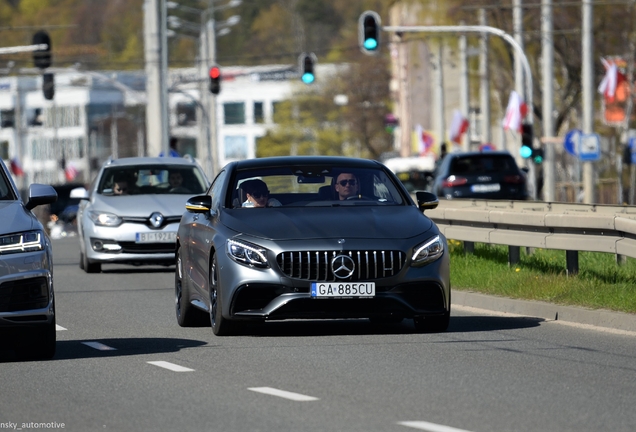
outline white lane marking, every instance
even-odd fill
[[[167,369],[176,372],[190,372],[195,370],[193,369],[192,369],[177,365],[169,362],[163,361],[150,361],[146,363]]]
[[[398,422],[398,424],[404,426],[422,430],[430,432],[469,432],[469,431],[461,429],[451,427],[437,424],[423,421],[407,421],[403,422]]]
[[[112,350],[116,350],[116,348],[111,347],[98,342],[94,342],[90,341],[92,342],[83,342],[81,343],[97,350],[105,351]]]
[[[295,401],[312,401],[319,400],[318,398],[297,393],[290,392],[273,388],[267,387],[257,387],[255,388],[248,388],[248,390],[261,393],[280,397]]]
[[[56,324],[56,331],[63,331],[67,330],[67,329],[61,326]]]

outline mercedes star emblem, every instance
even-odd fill
[[[348,256],[344,255],[337,255],[331,262],[331,266],[334,276],[340,279],[344,279],[348,278],[352,276],[355,270],[355,264],[352,258]]]

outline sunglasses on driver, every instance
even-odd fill
[[[346,179],[338,182],[338,184],[339,184],[344,187],[348,184],[347,183],[351,186],[355,186],[357,184],[357,180],[355,179]]]

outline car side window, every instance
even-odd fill
[[[223,171],[218,174],[210,188],[209,193],[211,197],[212,201],[212,208],[217,209],[220,207],[223,200],[224,194],[224,182],[226,175],[226,171]]]

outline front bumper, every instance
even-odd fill
[[[0,319],[0,327],[9,327],[43,325],[53,322],[55,313],[54,306],[53,275],[49,267],[50,262],[46,251],[33,252],[5,255],[0,258]]]
[[[372,298],[312,298],[310,292],[312,280],[288,277],[281,269],[275,259],[270,259],[270,267],[266,269],[249,268],[235,262],[223,251],[217,255],[219,267],[219,285],[222,290],[223,311],[226,318],[240,320],[274,320],[297,319],[346,318],[362,318],[394,316],[408,318],[427,316],[440,316],[450,312],[450,271],[448,249],[446,246],[445,253],[437,260],[420,267],[410,266],[410,257],[396,275],[384,277],[371,277],[359,281],[376,282],[376,295]],[[377,241],[373,244],[379,249],[389,249],[408,250],[400,247],[393,241]],[[368,245],[351,242],[352,249]]]
[[[90,263],[119,263],[140,265],[145,264],[173,265],[175,261],[175,242],[136,243],[137,233],[158,233],[162,234],[177,233],[178,223],[169,224],[160,229],[153,229],[141,224],[125,223],[117,227],[102,227],[91,225],[85,229],[83,239],[86,256]]]

